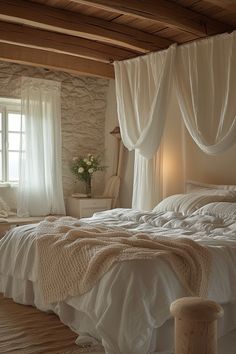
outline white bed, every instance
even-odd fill
[[[44,311],[51,310],[58,314],[61,320],[79,334],[78,344],[91,343],[91,352],[93,344],[101,343],[106,353],[113,354],[122,354],[173,353],[173,321],[170,316],[169,309],[171,302],[178,298],[186,295],[186,291],[181,284],[175,273],[164,259],[129,261],[115,264],[90,291],[83,295],[79,296],[68,297],[65,301],[48,305],[43,300],[42,294],[37,280],[37,251],[35,245],[36,234],[34,232],[36,225],[25,225],[12,230],[0,241],[0,292],[20,303],[33,305]],[[187,209],[191,208],[191,214],[187,212],[161,211],[160,207],[156,211],[142,212],[129,209],[116,209],[95,214],[92,218],[82,219],[78,223],[86,225],[99,225],[125,229],[135,232],[142,232],[162,235],[166,237],[178,238],[184,236],[196,241],[208,248],[212,257],[212,264],[209,283],[208,297],[223,305],[225,312],[224,318],[220,321],[219,336],[222,337],[236,328],[236,203],[218,201],[213,198],[214,204],[209,205],[205,199],[207,206],[200,208],[200,203],[189,203]],[[79,220],[68,217],[66,222],[75,225]],[[167,201],[161,205],[164,210],[169,202]]]

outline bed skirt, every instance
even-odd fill
[[[34,306],[42,311],[52,311],[60,317],[61,322],[68,326],[73,331],[79,335],[76,341],[78,345],[83,345],[86,343],[96,346],[102,344],[102,340],[99,336],[96,330],[96,324],[92,322],[88,315],[82,311],[80,303],[84,295],[80,297],[73,298],[69,298],[65,301],[48,305],[43,302],[42,297],[36,283],[28,280],[24,280],[13,278],[9,276],[0,276],[0,293],[3,293],[5,297],[11,298],[16,302],[21,304]],[[218,332],[220,345],[219,354],[235,354],[236,338],[231,332],[235,330],[236,334],[236,304],[224,304],[223,307],[225,312],[224,316],[219,322],[219,328]],[[151,353],[162,354],[173,354],[174,322],[171,318],[153,332],[156,334],[152,336],[152,339],[155,343],[156,350]],[[229,334],[230,342],[227,339],[227,334]],[[233,347],[231,353],[229,346]],[[227,347],[227,351],[223,348]]]

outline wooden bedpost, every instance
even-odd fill
[[[185,297],[174,301],[171,305],[170,310],[175,319],[175,354],[217,354],[217,319],[223,316],[223,311],[222,307],[213,301],[207,299],[196,297]]]

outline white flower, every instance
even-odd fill
[[[74,158],[71,160],[76,161],[78,160],[78,157],[72,157]]]
[[[83,167],[79,167],[78,169],[78,173],[83,173],[84,172],[84,168]]]
[[[91,168],[87,171],[91,174],[95,171],[93,170],[95,169]]]
[[[89,161],[87,160],[89,159],[85,158],[82,160],[86,163]]]
[[[87,165],[91,165],[92,164],[91,161],[87,161]]]

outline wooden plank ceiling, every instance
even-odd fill
[[[113,61],[131,58],[147,53],[164,49],[174,43],[180,44],[220,33],[233,31],[236,27],[236,0],[231,0],[0,0],[0,60],[8,61],[61,70],[73,73],[112,78],[114,77]]]

